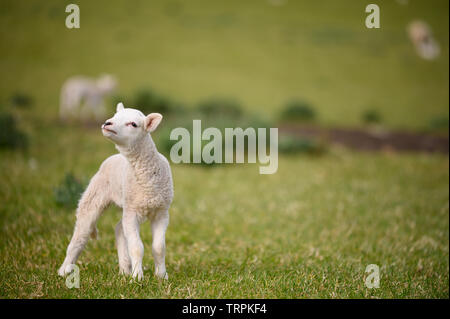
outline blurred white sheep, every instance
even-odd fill
[[[419,20],[415,20],[409,24],[407,29],[409,37],[411,41],[415,47],[417,54],[424,59],[432,60],[438,57],[440,53],[440,47],[436,40],[434,39],[431,28],[428,24],[424,22]]]
[[[94,120],[98,122],[103,122],[106,116],[106,110],[104,100],[106,96],[114,93],[117,87],[117,81],[115,77],[111,75],[105,74],[96,79],[94,79],[82,76],[75,76],[66,80],[61,89],[60,104],[60,120],[80,119],[85,121]]]

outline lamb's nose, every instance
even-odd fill
[[[104,123],[104,126],[112,125],[113,123],[109,121],[108,121]]]

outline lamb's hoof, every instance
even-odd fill
[[[64,264],[59,268],[58,273],[58,275],[62,277],[64,277],[69,274],[73,271],[73,266],[72,264],[68,265],[64,265]]]
[[[162,273],[155,273],[155,276],[159,279],[168,280],[168,273],[166,272]]]
[[[122,275],[131,275],[131,266],[129,267],[120,267],[119,270],[119,274]]]
[[[141,270],[142,271],[137,271],[132,274],[133,280],[138,281],[142,281],[144,276],[143,275],[143,271]]]
[[[66,275],[64,270],[63,267],[60,267],[58,271],[58,275],[62,277],[64,277]]]

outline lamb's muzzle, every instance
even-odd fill
[[[107,128],[107,126],[112,126],[113,124],[112,122],[108,121],[106,122],[101,126],[102,130],[110,132],[114,134],[117,134],[117,132],[111,129]]]

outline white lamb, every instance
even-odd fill
[[[152,113],[146,116],[140,111],[129,108],[124,108],[123,103],[118,103],[116,114],[102,125],[103,135],[114,142],[120,153],[107,158],[102,164],[98,172],[94,175],[79,202],[76,214],[77,218],[73,236],[67,249],[66,257],[58,272],[61,277],[71,272],[72,268],[88,240],[90,236],[96,238],[96,222],[103,211],[110,203],[114,203],[123,209],[123,216],[117,225],[115,230],[120,272],[125,274],[129,274],[140,281],[143,277],[142,263],[144,248],[139,233],[140,223],[150,218],[153,238],[152,247],[155,266],[155,275],[160,278],[168,278],[165,265],[165,234],[169,221],[169,215],[168,210],[173,198],[173,183],[169,163],[165,157],[157,151],[156,147],[149,133],[153,132],[157,127],[162,119],[162,114]]]
[[[115,90],[117,86],[117,79],[111,75],[102,75],[97,80],[82,76],[75,76],[68,79],[62,86],[60,100],[60,116],[61,120],[79,119],[88,120],[93,119],[97,121],[102,121],[106,115],[106,110],[104,100],[105,96],[112,94]]]

